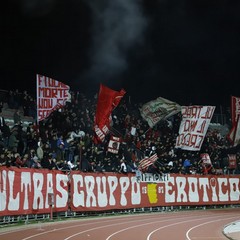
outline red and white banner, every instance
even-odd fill
[[[229,167],[228,165],[229,169],[236,169],[237,167],[237,163],[236,154],[228,154]]]
[[[232,143],[234,147],[235,145],[236,147],[239,143],[240,145],[240,116],[238,116],[238,119],[236,125],[232,127],[232,128],[228,136],[228,137]]]
[[[118,105],[125,94],[125,90],[116,91],[111,89],[107,87],[102,84],[100,84],[100,88],[98,98],[95,117],[95,124],[94,128],[95,132],[95,143],[100,143],[104,141],[105,137],[109,132],[111,118],[111,114],[112,112]]]
[[[231,111],[232,127],[228,135],[228,138],[232,143],[235,146],[239,144],[240,136],[240,125],[239,121],[240,113],[240,97],[231,96]]]
[[[231,96],[231,113],[232,125],[235,126],[236,126],[237,121],[238,119],[239,114],[240,116],[240,97]]]
[[[68,207],[68,198],[69,200],[68,191],[68,175],[56,170],[56,171],[21,168],[15,168],[17,167],[8,168],[2,167],[0,170],[0,216],[7,215],[35,214],[46,213],[50,213],[50,206],[48,194],[53,194],[54,196],[53,203],[54,201],[53,211],[58,212],[67,211]]]
[[[10,168],[1,167],[0,172],[0,216],[5,216],[31,214],[50,213],[50,209],[49,194],[53,196],[53,212],[64,212],[68,210],[81,212],[88,211],[100,211],[118,209],[128,209],[159,206],[190,206],[239,204],[240,198],[240,183],[239,176],[215,175],[192,175],[172,174],[163,176],[156,174],[141,174],[141,178],[138,182],[135,174],[131,173],[127,174],[111,173],[106,172],[102,173],[85,173],[77,171],[72,171],[68,175],[56,170],[51,171],[45,170]]]
[[[108,152],[115,153],[113,154],[118,154],[119,149],[121,141],[122,140],[118,137],[111,136],[110,140],[109,141],[108,148]]]
[[[236,145],[240,144],[240,116],[238,116],[238,119],[235,133],[234,142],[234,146],[238,146]]]
[[[176,148],[180,148],[185,150],[198,151],[200,150],[207,131],[208,127],[213,115],[215,108],[215,106],[183,106],[181,111],[182,115],[182,120],[179,129],[179,134],[176,140],[176,144],[175,146]]]
[[[47,77],[37,74],[37,80],[36,78],[37,84],[36,83],[37,89],[37,118],[38,122],[41,121],[49,116],[52,112],[65,106],[67,101],[71,101],[70,88],[68,85],[63,84],[63,83],[48,77]]]
[[[147,170],[148,167],[155,163],[158,158],[157,154],[155,152],[155,154],[149,157],[147,157],[139,161],[139,165],[138,168],[140,171],[144,171]]]
[[[144,104],[140,110],[140,113],[144,120],[145,119],[148,123],[148,124],[151,128],[159,122],[160,120],[170,118],[168,117],[172,116],[177,113],[180,112],[181,108],[181,106],[176,103],[164,98],[160,97],[159,97],[156,99]]]

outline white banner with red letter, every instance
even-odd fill
[[[176,148],[180,148],[185,150],[198,151],[200,150],[207,131],[208,127],[213,115],[215,108],[215,106],[182,106],[181,112],[182,114],[182,120],[179,129],[179,134],[176,140],[176,144],[175,146]]]
[[[37,84],[36,83],[37,89],[37,122],[41,121],[49,116],[52,112],[65,106],[67,101],[71,101],[70,88],[68,85],[63,84],[63,83],[48,77],[47,77],[37,74],[37,80],[36,78]]]

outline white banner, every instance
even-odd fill
[[[215,108],[215,106],[183,106],[181,111],[182,115],[182,120],[179,129],[179,134],[176,140],[176,148],[180,148],[185,150],[198,151],[200,150],[205,136],[210,122],[214,112]]]
[[[53,111],[63,107],[66,103],[67,101],[71,101],[71,96],[69,92],[70,88],[69,86],[51,78],[40,75],[37,74],[37,114],[37,118],[38,122],[48,117]]]

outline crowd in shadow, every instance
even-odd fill
[[[9,92],[7,97],[1,100],[1,110],[4,104],[10,109],[14,109],[14,113],[12,117],[14,122],[13,127],[8,124],[0,112],[0,166],[15,167],[21,168],[25,167],[30,168],[43,168],[51,170],[58,169],[63,171],[78,170],[84,172],[137,172],[139,161],[156,153],[158,157],[157,161],[143,171],[156,174],[170,173],[193,174],[236,174],[240,173],[240,159],[239,146],[233,148],[225,136],[222,136],[220,132],[216,129],[208,130],[200,151],[188,151],[174,148],[181,120],[181,113],[177,114],[166,120],[162,120],[152,128],[149,128],[148,124],[141,116],[139,110],[140,104],[133,103],[124,97],[119,105],[112,113],[112,121],[110,132],[103,143],[95,144],[93,140],[94,132],[93,127],[97,101],[97,95],[90,98],[79,92],[71,92],[72,100],[63,108],[55,111],[46,119],[36,124],[36,100],[25,90],[22,94],[17,90]],[[120,137],[122,141],[117,154],[112,153],[108,151],[108,146],[110,135]],[[229,166],[228,154],[236,154],[237,164],[236,168],[232,169]],[[212,164],[208,165],[203,165],[200,155],[203,153],[208,153],[211,159]],[[22,120],[23,116],[27,116],[33,119],[33,123],[25,124]],[[132,131],[133,126],[136,130],[133,135]]]

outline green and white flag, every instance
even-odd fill
[[[148,122],[148,124],[151,128],[161,120],[164,119],[166,119],[181,111],[181,107],[180,105],[176,103],[161,97],[159,97],[156,99],[144,104],[140,109],[140,113],[143,118]]]

